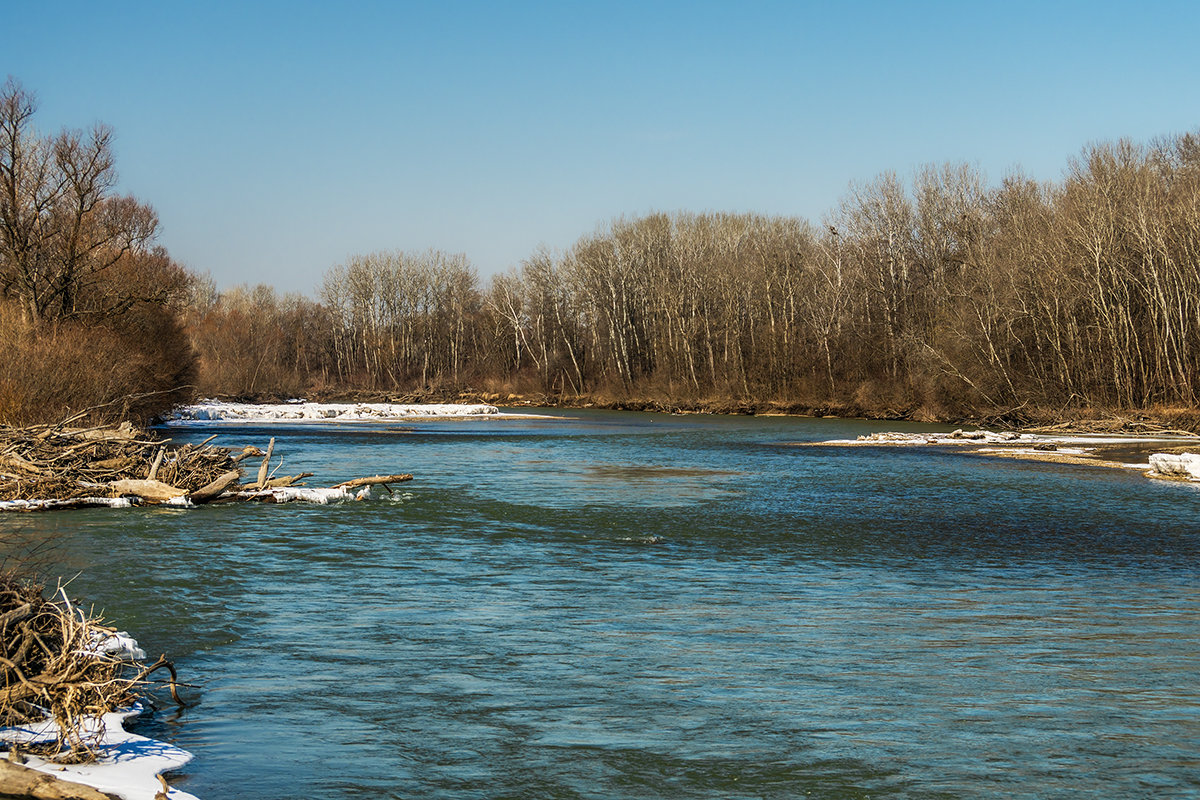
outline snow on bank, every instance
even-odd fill
[[[163,790],[158,775],[178,769],[192,760],[193,756],[186,751],[169,744],[131,733],[124,728],[125,720],[141,715],[144,709],[136,704],[133,708],[119,710],[83,720],[82,731],[89,744],[99,755],[97,762],[81,764],[63,764],[47,760],[26,752],[27,746],[58,741],[59,729],[52,719],[19,726],[0,727],[0,748],[12,750],[14,744],[21,753],[21,757],[10,757],[27,767],[63,780],[86,785],[129,800],[155,800]],[[138,661],[146,657],[136,641],[123,630],[108,634],[96,634],[87,652],[95,656],[120,661]],[[193,795],[171,788],[166,793],[167,800],[197,800]]]
[[[102,755],[97,762],[84,764],[59,764],[22,752],[25,766],[67,781],[87,785],[128,800],[154,800],[162,788],[157,775],[181,768],[194,757],[188,752],[172,745],[128,732],[124,727],[125,721],[142,713],[140,706],[132,709],[116,711],[86,721],[86,732],[95,736],[95,745]],[[58,730],[52,720],[31,725],[0,728],[0,744],[25,745],[55,740]],[[168,800],[197,800],[195,796],[171,787],[167,793]]]
[[[969,431],[958,430],[948,433],[878,432],[860,436],[855,439],[832,440],[815,443],[825,445],[990,445],[1042,447],[1048,450],[1073,445],[1086,449],[1106,445],[1138,445],[1160,442],[1178,441],[1177,437],[1157,436],[1063,435],[1056,436],[1005,431],[999,432],[980,430]]]
[[[329,421],[346,422],[489,417],[502,416],[497,407],[485,404],[418,404],[362,403],[350,404],[298,402],[278,404],[255,404],[204,400],[197,404],[176,408],[162,418],[167,425],[183,425],[200,422],[254,422]]]
[[[356,490],[340,486],[331,488],[293,486],[237,492],[237,498],[270,503],[305,503],[325,505],[339,502],[372,499],[371,486]],[[22,500],[0,501],[0,513],[8,511],[40,511],[64,508],[96,507],[127,508],[143,505],[137,498],[79,498],[72,500]],[[179,508],[195,508],[196,506],[184,497],[178,497],[150,505]]]
[[[115,498],[85,497],[70,499],[41,499],[27,500],[23,499],[0,501],[0,512],[9,511],[38,511],[65,508],[104,507],[113,508],[124,508],[133,507],[134,501],[126,497]]]
[[[1149,458],[1151,474],[1159,476],[1194,481],[1200,481],[1200,455],[1189,453],[1176,454],[1162,453],[1153,453]]]
[[[957,444],[1009,444],[1024,443],[1033,444],[1044,440],[1032,434],[1020,434],[1015,432],[967,431],[957,430],[951,433],[878,432],[860,436],[853,440],[833,440],[819,443],[834,445],[916,445]]]

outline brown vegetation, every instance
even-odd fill
[[[395,394],[476,392],[543,396],[551,402],[729,410],[770,408],[927,419],[985,419],[1014,425],[1121,409],[1195,408],[1200,389],[1200,137],[1185,135],[1142,146],[1126,142],[1088,146],[1057,183],[1041,184],[1016,174],[992,187],[967,166],[926,167],[907,186],[891,174],[853,190],[819,228],[799,219],[740,214],[659,214],[614,222],[561,253],[539,252],[483,288],[462,256],[393,252],[357,257],[327,274],[320,302],[292,296],[281,300],[266,286],[212,297],[191,313],[189,328],[202,360],[201,392],[231,396],[371,390]]]
[[[32,95],[11,79],[0,88],[0,343],[0,422],[23,424],[58,418],[90,406],[93,420],[143,419],[190,397],[195,360],[178,320],[179,305],[187,295],[191,277],[153,243],[159,224],[154,210],[133,198],[113,195],[116,178],[110,130],[100,125],[87,133],[67,130],[50,137],[39,136],[31,123],[36,106]],[[114,402],[129,396],[139,396],[134,402]]]
[[[31,748],[44,755],[76,761],[93,759],[94,755],[88,721],[133,702],[134,693],[152,671],[169,666],[161,660],[150,667],[103,653],[98,646],[116,631],[103,625],[101,620],[74,607],[61,589],[53,600],[45,598],[40,584],[5,573],[0,576],[0,725],[11,726],[52,719],[58,727],[58,740]]]
[[[326,274],[318,299],[279,294],[265,286],[221,292],[184,272],[153,242],[158,220],[150,207],[113,193],[115,169],[106,127],[41,137],[32,129],[33,98],[11,79],[0,91],[0,338],[0,421],[26,425],[90,407],[95,422],[153,415],[190,396],[192,382],[209,395],[258,398],[367,391],[400,394],[478,392],[544,396],[549,402],[728,410],[768,408],[937,420],[976,418],[1018,425],[1063,415],[1168,407],[1196,408],[1200,384],[1200,136],[1187,134],[1141,146],[1127,141],[1087,146],[1056,183],[1039,183],[1017,173],[990,187],[976,170],[962,165],[928,166],[906,183],[890,173],[852,190],[818,226],[801,219],[744,214],[656,214],[612,222],[561,253],[540,251],[484,286],[463,255],[390,251],[354,257]]]

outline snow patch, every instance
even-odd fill
[[[139,661],[146,658],[146,653],[141,649],[136,640],[124,631],[117,631],[106,635],[96,630],[93,634],[93,640],[85,649],[86,654],[117,661]]]
[[[258,491],[250,491],[237,493],[239,497],[277,503],[300,502],[323,504],[352,500],[361,500],[370,498],[370,486],[356,493],[346,487],[324,488],[294,487],[279,487]]]
[[[129,508],[136,504],[128,497],[115,498],[85,497],[72,499],[16,500],[0,501],[0,512],[9,511],[33,511],[48,510],[57,508],[90,507]]]
[[[174,409],[162,418],[167,425],[182,425],[201,422],[223,422],[228,423],[251,422],[311,422],[334,421],[342,422],[489,417],[500,416],[498,407],[485,404],[414,404],[408,405],[384,403],[329,404],[305,402],[292,402],[280,404],[254,404],[204,400],[199,403]]]
[[[973,444],[1000,444],[1027,443],[1032,444],[1043,440],[1031,434],[1022,434],[1010,431],[1002,432],[994,432],[981,430],[973,431],[957,430],[951,433],[928,433],[878,432],[860,436],[855,440],[840,440],[827,443],[850,444],[893,444],[898,445]]]
[[[131,709],[116,711],[85,721],[86,733],[94,735],[97,749],[103,754],[97,762],[86,764],[58,764],[24,753],[25,766],[65,780],[87,785],[129,800],[154,800],[161,789],[157,775],[181,768],[194,757],[186,751],[169,744],[130,733],[124,729],[124,720],[141,715],[142,707],[136,706]],[[9,745],[25,745],[56,740],[57,728],[52,720],[31,725],[0,728],[0,741]],[[167,794],[168,800],[198,800],[192,795],[171,787]]]
[[[1200,455],[1189,453],[1178,454],[1154,453],[1149,458],[1151,473],[1167,477],[1180,478],[1195,481],[1200,481]]]

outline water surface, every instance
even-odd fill
[[[550,419],[188,429],[181,437],[195,442],[217,431],[230,447],[277,437],[285,472],[312,471],[329,480],[409,470],[418,476],[389,499],[336,506],[222,506],[190,510],[81,511],[5,517],[6,532],[32,540],[56,536],[68,551],[63,569],[83,571],[70,587],[136,635],[151,655],[170,653],[200,704],[180,714],[163,710],[140,731],[176,743],[197,755],[176,785],[204,798],[528,798],[1189,797],[1200,793],[1200,490],[1119,471],[981,458],[941,449],[788,447],[898,426],[848,421],[575,412]]]

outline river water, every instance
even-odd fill
[[[57,541],[74,596],[86,598],[139,639],[151,657],[169,652],[199,704],[179,714],[165,708],[137,731],[174,742],[197,756],[174,783],[202,798],[667,798],[1195,797],[1200,782],[1200,489],[1117,471],[975,457],[948,450],[788,446],[916,425],[788,418],[686,417],[608,412],[547,412],[553,418],[377,424],[194,427],[176,437],[193,442],[218,432],[229,447],[277,438],[285,473],[312,471],[329,480],[409,470],[417,477],[390,498],[331,506],[265,505],[8,515],[0,523],[11,536]]]

